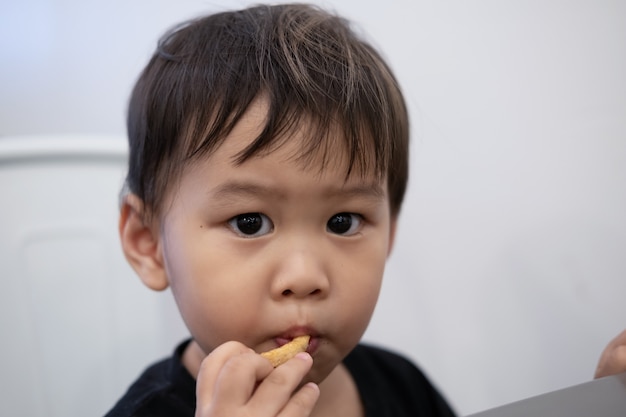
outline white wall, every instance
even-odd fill
[[[462,415],[591,379],[600,350],[626,323],[626,3],[617,0],[465,1],[388,0],[384,2],[356,0],[323,1],[357,22],[382,50],[395,69],[409,101],[413,125],[412,177],[395,250],[389,265],[381,301],[366,338],[409,354],[429,373]],[[137,0],[131,1],[27,0],[0,4],[0,135],[86,133],[123,135],[126,101],[130,88],[163,30],[180,20],[222,7],[235,7],[249,2]],[[169,352],[175,341],[165,340],[162,352]]]

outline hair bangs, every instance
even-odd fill
[[[348,21],[313,6],[293,5],[258,6],[236,11],[213,14],[176,27],[165,35],[133,90],[128,113],[128,129],[131,155],[127,180],[130,189],[144,201],[147,210],[158,211],[164,195],[178,179],[189,162],[208,156],[219,147],[255,100],[266,99],[269,106],[265,124],[257,138],[235,158],[238,163],[272,150],[298,129],[305,129],[306,141],[296,158],[305,165],[320,163],[320,169],[339,160],[346,165],[346,175],[374,175],[387,178],[392,212],[397,215],[403,198],[408,173],[408,118],[402,94],[390,70],[378,53],[354,33]]]

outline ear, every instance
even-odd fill
[[[397,216],[392,216],[391,219],[389,233],[389,243],[387,256],[389,256],[394,246],[396,234],[397,218]]]
[[[162,248],[158,226],[146,224],[143,203],[140,198],[133,194],[128,194],[123,199],[121,206],[119,222],[119,233],[124,254],[127,260],[145,285],[154,290],[159,291],[166,289],[169,285],[163,259]]]

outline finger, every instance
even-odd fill
[[[213,393],[212,405],[217,409],[226,411],[238,406],[242,406],[248,403],[253,393],[259,382],[265,378],[272,372],[273,368],[269,362],[256,353],[251,351],[232,357],[225,362],[217,377]]]
[[[313,361],[311,357],[308,353],[298,353],[296,356],[277,368],[273,369],[259,385],[248,403],[251,409],[258,410],[260,415],[276,415],[279,411],[285,407],[292,397],[293,393],[301,382],[304,377],[311,368]],[[269,366],[269,361],[262,358]]]
[[[319,397],[320,393],[319,387],[311,382],[306,384],[292,396],[279,415],[279,417],[284,417],[309,416],[311,413]]]
[[[594,377],[598,378],[618,373],[626,370],[626,330],[624,330],[607,345],[601,355]]]
[[[234,357],[247,353],[254,352],[250,348],[238,342],[231,341],[223,344],[214,349],[209,355],[205,357],[201,364],[197,377],[196,390],[196,395],[198,407],[208,407],[214,394],[216,382],[221,371],[227,362]]]
[[[626,330],[623,330],[612,342],[613,344],[620,345],[626,345]]]
[[[624,372],[626,372],[626,345],[620,345],[618,346],[611,346],[605,350],[597,367],[594,377],[599,378]]]

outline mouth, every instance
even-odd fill
[[[299,336],[308,335],[310,336],[310,338],[306,352],[312,355],[317,351],[320,345],[321,340],[321,336],[314,329],[307,327],[299,327],[290,330],[274,338],[274,341],[278,347],[282,346],[290,342],[295,338]]]

